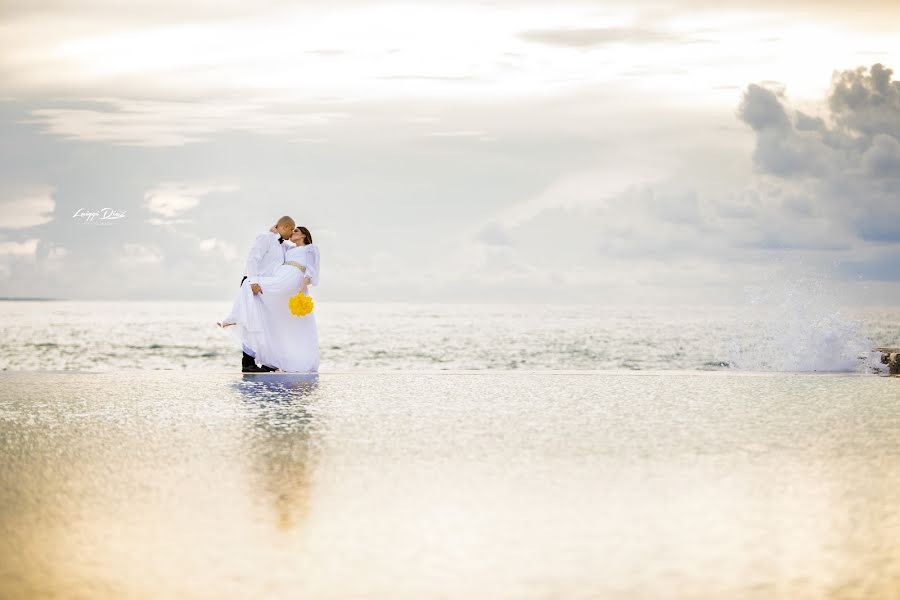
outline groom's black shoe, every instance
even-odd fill
[[[256,365],[255,358],[243,351],[242,364],[242,372],[249,373],[270,372],[278,369],[264,365],[260,367]]]
[[[263,373],[277,371],[277,368],[264,365],[262,367],[255,365],[248,367],[244,367],[242,370],[243,373]]]
[[[257,366],[255,362],[255,358],[244,352],[242,362],[242,372],[247,373],[255,373],[276,371],[277,368],[265,365],[261,366]]]

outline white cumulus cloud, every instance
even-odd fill
[[[218,254],[228,261],[235,259],[237,256],[237,251],[234,245],[228,242],[214,238],[199,240],[199,250],[205,254]]]
[[[187,220],[178,218],[184,213],[196,207],[204,196],[216,192],[230,192],[236,190],[237,186],[233,184],[192,183],[176,182],[162,182],[145,193],[145,207],[151,212],[158,216],[151,219],[150,223],[159,225],[190,222]]]
[[[0,279],[8,279],[12,274],[13,267],[16,262],[25,261],[34,261],[39,241],[36,237],[21,242],[13,241],[0,241]]]
[[[0,187],[0,228],[11,229],[24,229],[48,223],[53,220],[53,214],[56,204],[52,196],[55,190],[51,185],[6,185]]]
[[[21,242],[11,241],[6,241],[0,242],[0,257],[34,257],[39,240],[35,238]]]

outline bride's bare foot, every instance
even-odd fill
[[[217,322],[217,324],[220,328],[224,328],[229,327],[235,325],[235,323],[225,323]]]

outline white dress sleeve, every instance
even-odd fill
[[[310,285],[319,285],[319,251],[317,245],[310,245],[307,251],[307,259],[305,276],[310,278]]]

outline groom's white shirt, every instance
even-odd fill
[[[257,237],[248,255],[245,267],[246,284],[258,283],[258,277],[272,275],[276,267],[283,264],[285,250],[283,244],[279,244],[280,235],[272,232],[265,232]]]

